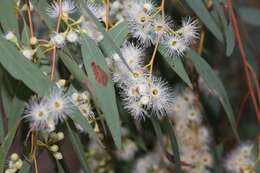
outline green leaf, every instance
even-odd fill
[[[73,112],[70,114],[70,118],[72,119],[74,123],[79,124],[84,130],[86,132],[95,140],[102,146],[102,144],[100,140],[90,124],[89,123],[87,119],[87,118],[84,117],[79,110],[75,108]]]
[[[129,26],[128,22],[124,21],[122,22],[121,22],[114,26],[109,33],[113,39],[117,47],[119,47],[123,44],[127,37],[130,32]]]
[[[0,108],[0,144],[4,138],[4,124],[3,123],[5,123],[3,122],[3,116],[1,111],[1,108]],[[1,104],[1,103],[0,103]],[[1,105],[0,106],[1,106]]]
[[[227,56],[231,56],[232,52],[233,53],[235,46],[235,37],[233,29],[231,22],[228,26],[225,35],[226,33],[226,47],[227,45],[226,54]]]
[[[0,21],[2,28],[3,26],[4,32],[12,31],[16,33],[17,37],[19,37],[18,18],[17,20],[16,13],[16,5],[15,0],[1,0],[0,11]]]
[[[180,156],[178,143],[177,139],[172,123],[170,119],[166,116],[165,121],[165,123],[167,130],[171,143],[172,148],[174,156],[175,163],[176,169],[176,173],[180,173],[182,172],[181,165],[182,164],[181,161]]]
[[[97,28],[103,35],[104,36],[103,41],[107,42],[106,43],[107,48],[113,50],[114,52],[114,53],[118,54],[121,59],[124,63],[128,69],[128,70],[132,71],[131,70],[127,63],[123,57],[121,52],[120,50],[114,42],[109,33],[107,33],[103,26],[94,15],[88,7],[86,3],[86,1],[77,0],[77,2],[82,13],[85,17],[90,19],[95,24]]]
[[[23,164],[22,168],[20,169],[19,173],[30,173],[31,171],[31,164],[27,163],[29,162],[24,161]]]
[[[65,172],[60,162],[61,161],[56,161],[58,172],[59,173],[65,173]]]
[[[3,142],[0,148],[0,173],[3,173],[4,172],[4,168],[5,166],[6,160],[5,160],[10,147],[11,147],[11,145],[15,137],[16,131],[18,127],[19,123],[16,123],[16,125],[12,127],[12,128],[8,133]]]
[[[122,22],[113,27],[109,33],[111,37],[112,39],[113,37],[114,43],[115,43],[117,47],[121,47],[130,32],[129,27],[127,22]],[[109,45],[111,43],[108,40],[104,39],[99,43],[99,45],[102,51],[107,57],[111,57],[115,52],[113,49],[111,49]]]
[[[28,60],[10,43],[0,36],[0,62],[2,65],[15,79],[23,81],[25,85],[26,85],[32,90],[39,94],[41,96],[42,96],[46,93],[52,88],[54,84],[45,76],[43,74],[37,67],[37,66]]]
[[[189,55],[189,57],[193,62],[198,72],[204,80],[208,87],[215,93],[216,93],[219,98],[220,101],[226,112],[227,116],[228,119],[234,134],[237,139],[239,140],[238,131],[237,133],[236,125],[235,121],[234,114],[232,107],[230,103],[225,89],[223,84],[219,78],[205,60],[193,50],[190,50]]]
[[[86,77],[86,76],[83,71],[84,70],[81,70],[79,66],[70,56],[65,53],[61,51],[58,51],[59,58],[61,59],[71,74],[80,82],[82,82]]]
[[[84,85],[91,95],[92,98],[95,104],[96,105],[97,105],[97,101],[96,94],[95,90],[87,77],[83,71],[78,65],[71,57],[71,56],[66,54],[66,53],[59,51],[58,54],[61,59],[67,68],[70,72],[76,79],[78,81],[81,83],[85,84]]]
[[[24,45],[29,46],[30,44],[30,32],[29,28],[24,20],[24,25],[22,33],[22,37],[21,40]]]
[[[218,40],[223,43],[224,41],[222,33],[220,29],[217,24],[216,24],[211,16],[211,15],[204,4],[202,0],[185,0],[185,1],[196,14],[201,20],[204,24]]]
[[[38,13],[43,21],[46,23],[47,27],[51,29],[55,28],[56,24],[56,20],[54,20],[47,15],[46,9],[49,5],[47,0],[32,0],[32,4],[33,4],[35,10],[34,11]]]
[[[164,59],[171,67],[176,73],[188,86],[192,88],[192,84],[188,75],[185,69],[182,61],[181,58],[176,57],[174,56],[170,57],[166,54],[165,49],[161,44],[159,47],[159,51],[161,55],[162,55]]]
[[[14,126],[17,121],[18,120],[20,119],[26,105],[26,102],[15,96],[13,99],[12,104],[12,109],[9,115],[8,116],[8,129],[10,130]]]
[[[69,133],[69,137],[72,144],[74,150],[79,160],[84,173],[90,173],[90,170],[87,164],[87,162],[86,158],[84,154],[85,152],[78,136],[75,132],[74,133],[67,122],[66,121],[66,125]]]
[[[119,113],[117,108],[115,92],[112,80],[111,79],[110,73],[108,68],[104,57],[102,53],[93,40],[92,40],[87,36],[83,34],[82,37],[81,49],[82,49],[83,60],[88,76],[96,91],[98,102],[103,113],[116,145],[117,147],[121,148],[121,137]]]
[[[260,26],[260,22],[259,18],[260,14],[260,10],[259,8],[251,7],[242,7],[238,10],[240,17],[241,15],[242,20],[249,24],[257,26]]]
[[[179,149],[177,139],[171,122],[167,116],[166,115],[165,121],[166,119],[164,126],[165,124],[168,134],[168,135],[170,138],[172,148],[174,156],[175,165],[176,173],[182,173],[181,166],[181,162],[179,153]],[[153,126],[157,137],[159,141],[161,147],[164,152],[164,150],[163,135],[159,121],[159,119],[155,118],[152,117],[151,120]]]
[[[215,10],[216,8],[217,14],[219,17],[222,23],[224,30],[225,32],[228,24],[227,20],[223,7],[221,3],[222,3],[221,0],[213,0],[213,3]]]

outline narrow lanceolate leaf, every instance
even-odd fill
[[[164,47],[160,45],[159,47],[159,51],[161,55],[162,55],[165,60],[171,67],[182,80],[190,87],[192,87],[192,84],[188,75],[185,69],[182,61],[181,58],[175,57],[176,56],[169,57],[165,51]]]
[[[122,22],[113,27],[109,33],[110,35],[117,47],[121,47],[124,42],[127,38],[127,37],[130,32],[129,27],[127,22]],[[104,39],[99,43],[99,45],[102,51],[107,57],[110,57],[116,52],[109,48],[111,46],[107,46],[111,43]]]
[[[123,57],[121,52],[120,50],[114,42],[110,35],[106,31],[103,26],[94,15],[88,7],[86,3],[86,1],[78,0],[76,0],[83,15],[85,16],[94,22],[98,30],[103,34],[104,38],[103,40],[106,42],[106,46],[108,46],[108,48],[114,51],[114,53],[118,54],[119,56],[122,60],[128,69],[128,70],[132,71],[131,70],[127,63]],[[107,44],[108,43],[110,44]]]
[[[42,72],[38,69],[36,65],[31,62],[24,57],[11,43],[6,40],[1,36],[0,37],[0,62],[2,65],[15,79],[23,81],[24,84],[32,90],[42,96],[52,88],[53,84],[50,80],[48,80],[46,76],[44,76]]]
[[[170,139],[173,152],[174,156],[175,165],[176,169],[176,173],[182,173],[181,166],[182,163],[181,162],[180,156],[178,143],[176,135],[174,130],[173,125],[170,119],[166,116],[165,120],[166,118],[165,124],[167,129],[168,135]]]
[[[220,29],[217,24],[216,24],[211,16],[211,15],[207,9],[203,1],[201,0],[185,0],[185,1],[189,6],[196,14],[200,19],[203,23],[211,32],[220,42],[224,42],[223,36]]]
[[[260,9],[258,8],[252,7],[248,8],[250,7],[242,7],[238,10],[240,17],[241,15],[242,20],[249,24],[257,26],[260,26],[260,22],[259,18],[260,14]]]
[[[30,32],[29,28],[24,20],[24,25],[21,37],[22,37],[21,40],[24,45],[29,46],[30,42]]]
[[[225,111],[226,111],[227,117],[229,121],[233,131],[236,138],[239,139],[238,133],[236,127],[235,119],[234,117],[234,113],[232,107],[228,98],[227,93],[225,89],[223,84],[219,78],[215,73],[213,70],[205,60],[197,54],[194,50],[190,50],[189,55],[189,56],[193,62],[198,72],[204,80],[208,87],[218,96],[220,101],[223,106]]]
[[[40,15],[41,19],[46,23],[47,27],[51,29],[55,28],[56,24],[56,20],[54,20],[47,15],[46,9],[49,5],[47,0],[32,0],[33,8],[34,6],[35,12],[36,12]]]
[[[89,80],[81,68],[79,68],[78,64],[68,55],[66,53],[59,51],[58,54],[60,58],[63,62],[72,75],[76,78],[75,79],[81,83],[85,84],[84,85],[91,95],[91,96],[95,103],[95,105],[97,101],[96,97],[96,93],[94,88],[91,84]]]
[[[111,37],[114,41],[116,45],[117,46],[119,47],[123,44],[130,32],[129,26],[128,22],[124,21],[122,22],[121,22],[116,25],[111,29],[109,33],[111,36]]]
[[[56,162],[58,173],[65,173],[65,172],[60,162],[58,161],[56,161]]]
[[[181,168],[181,162],[179,153],[179,149],[175,133],[171,122],[167,116],[166,119],[165,126],[167,129],[168,135],[170,139],[173,152],[174,156],[174,160],[173,160],[175,165],[176,173],[182,173]],[[163,136],[164,138],[159,121],[159,119],[155,118],[151,118],[151,121],[155,131],[157,137],[162,150],[162,151],[166,150],[164,149]]]
[[[84,154],[85,153],[82,145],[78,136],[75,132],[74,133],[67,122],[66,123],[69,134],[69,137],[72,144],[74,150],[79,160],[84,173],[90,173],[90,170],[87,164],[87,162],[86,158]]]
[[[6,163],[6,158],[7,154],[15,136],[18,125],[18,123],[16,123],[16,125],[12,127],[12,128],[8,133],[3,142],[0,148],[0,173],[3,173],[4,172],[4,168]]]
[[[115,143],[117,147],[121,148],[121,141],[120,122],[119,115],[116,102],[116,98],[113,83],[104,57],[101,51],[97,46],[95,42],[85,35],[82,35],[82,41],[81,46],[84,64],[89,78],[96,91],[98,103],[104,115],[109,128],[113,137]]]
[[[12,101],[12,109],[9,115],[8,116],[8,129],[10,130],[15,124],[18,120],[20,118],[21,118],[23,112],[26,105],[26,102],[15,96]]]
[[[58,53],[59,57],[62,61],[69,71],[73,76],[75,78],[80,82],[82,82],[86,77],[83,71],[79,66],[70,56],[63,52],[59,51]]]
[[[20,169],[19,173],[31,173],[31,164],[27,163],[29,162],[24,161],[23,164],[22,168]]]
[[[226,33],[226,48],[227,46],[226,50],[226,54],[227,56],[231,56],[232,52],[233,53],[235,46],[235,37],[232,24],[230,23],[228,26],[225,35]]]
[[[14,0],[1,0],[0,11],[0,21],[2,28],[3,26],[4,32],[12,31],[15,32],[17,36],[19,36],[18,19],[17,21],[16,12],[16,1]]]

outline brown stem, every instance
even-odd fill
[[[106,10],[105,8],[106,12],[106,17],[105,15],[106,19],[105,18],[106,31],[110,30],[109,29],[109,16],[110,4],[110,0],[106,0],[106,8],[105,6]]]
[[[248,68],[248,66],[250,66],[249,62],[248,64],[248,59],[244,49],[243,42],[242,40],[240,31],[239,27],[233,6],[232,0],[229,0],[227,1],[229,10],[230,11],[232,24],[234,28],[236,38],[238,43],[241,56],[243,61],[246,78],[246,81],[249,91],[253,104],[256,114],[258,122],[260,123],[260,113],[259,106],[257,102],[256,96],[254,91],[254,87],[251,81],[252,77],[251,78],[250,72]],[[258,97],[260,97],[259,94]],[[258,82],[257,80],[256,82]]]
[[[33,22],[32,21],[31,6],[29,0],[27,0],[26,4],[27,2],[27,11],[29,22],[30,31],[31,37],[34,37]]]
[[[56,45],[54,45],[53,50],[52,59],[52,63],[51,76],[51,80],[55,80],[56,63],[57,48]],[[63,1],[59,0],[59,6],[60,12],[59,10],[59,15],[56,27],[56,31],[57,33],[59,32],[62,16],[62,2]]]

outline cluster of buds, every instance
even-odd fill
[[[43,132],[41,133],[43,138],[44,138],[43,141],[38,140],[38,145],[47,149],[51,152],[53,156],[56,160],[60,160],[63,159],[62,153],[60,152],[59,151],[59,146],[55,143],[57,143],[64,139],[64,133],[62,132],[56,132],[58,133],[54,132],[49,133],[45,132]]]
[[[17,153],[13,153],[12,155],[11,153],[10,159],[8,163],[8,167],[5,171],[5,173],[15,173],[19,171],[22,167],[23,165],[23,161],[22,161]]]

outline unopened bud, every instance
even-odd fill
[[[11,161],[16,161],[20,158],[19,157],[17,153],[13,153],[10,157]]]
[[[30,44],[32,45],[36,45],[38,43],[38,39],[35,37],[31,37],[30,40]]]
[[[57,135],[57,139],[59,140],[63,140],[64,138],[64,133],[62,132],[58,132]]]
[[[23,165],[23,161],[20,159],[16,162],[15,163],[15,169],[16,167],[19,171],[21,169]]]
[[[54,152],[55,154],[59,149],[60,148],[56,145],[53,145],[50,147],[50,151]]]
[[[56,160],[60,160],[63,159],[62,153],[58,152],[54,153],[53,155]]]

